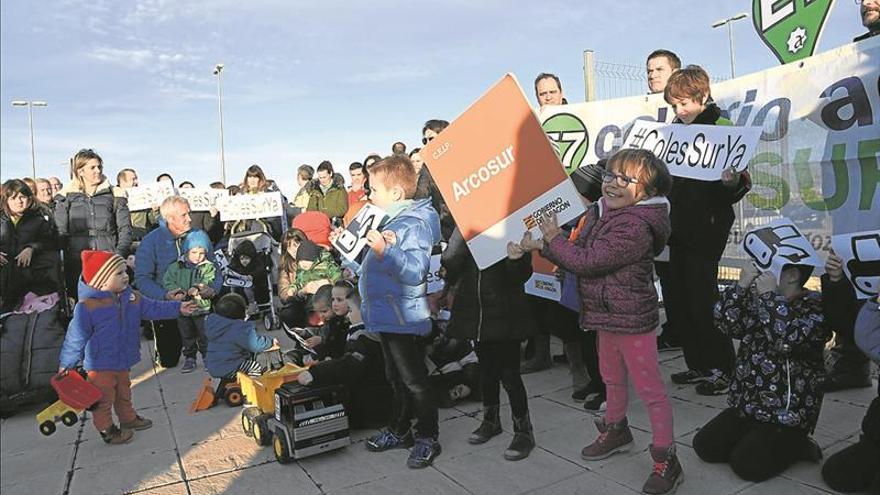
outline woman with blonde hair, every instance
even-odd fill
[[[83,250],[101,250],[114,252],[125,258],[128,254],[132,239],[130,215],[124,193],[120,190],[113,188],[103,172],[103,162],[100,156],[91,149],[81,149],[71,160],[71,180],[55,197],[54,217],[59,237],[59,245],[63,248],[65,273],[68,295],[76,299],[78,280],[82,269],[80,255]]]

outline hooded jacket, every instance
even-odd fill
[[[316,179],[309,192],[309,198],[307,211],[319,211],[325,214],[331,219],[337,217],[342,218],[348,210],[348,195],[344,188],[340,187],[335,180],[331,184],[325,193],[321,188]]]
[[[115,193],[109,182],[105,179],[97,188],[93,195],[89,196],[76,188],[73,181],[63,188],[55,198],[54,217],[61,243],[65,250],[66,260],[79,260],[81,251],[86,249],[111,251],[124,257],[128,255],[132,240],[131,221],[126,199],[123,192]]]
[[[252,354],[267,351],[272,345],[272,339],[256,333],[255,322],[231,319],[215,314],[209,314],[205,320],[205,331],[208,342],[208,348],[205,363],[210,375],[214,377],[224,377],[238,369],[242,362],[250,358]]]
[[[307,269],[297,263],[297,268],[295,274],[295,281],[289,285],[289,288],[293,288],[295,293],[302,291],[308,283],[319,280],[328,280],[331,285],[341,278],[342,273],[341,269],[334,259],[330,252],[318,247],[319,251],[318,256],[311,267]]]
[[[802,429],[812,433],[818,420],[823,397],[821,385],[825,375],[823,349],[832,335],[824,320],[820,294],[807,290],[800,298],[790,301],[776,292],[758,294],[753,287],[746,289],[736,284],[723,291],[714,310],[715,325],[720,331],[733,338],[741,340],[728,396],[728,404],[739,411],[740,415],[762,422]]]
[[[673,177],[673,187],[668,197],[671,206],[670,213],[672,232],[669,242],[670,247],[684,248],[719,259],[724,251],[735,216],[732,205],[740,201],[751,188],[751,180],[747,171],[740,175],[739,183],[733,187],[725,186],[721,180],[713,181],[703,181],[680,177]],[[722,117],[719,109],[714,103],[710,103],[707,108],[691,123],[695,124],[732,126],[733,122]],[[677,118],[672,123],[682,123]]]
[[[630,206],[617,209],[607,209],[604,197],[588,209],[583,229],[575,242],[570,242],[561,234],[546,244],[542,252],[547,259],[577,276],[581,308],[581,327],[586,330],[599,330],[618,333],[639,334],[653,331],[659,323],[658,299],[653,282],[653,260],[663,249],[670,234],[669,205],[665,198],[655,197]]]
[[[170,264],[179,259],[183,251],[183,243],[187,234],[183,235],[179,238],[175,238],[168,228],[165,219],[160,219],[159,226],[144,237],[138,249],[135,264],[135,285],[145,295],[154,299],[163,300],[167,291],[163,286],[164,274]],[[222,287],[223,277],[216,277],[211,287],[218,293]],[[209,250],[207,254],[210,261],[214,263],[213,253]]]
[[[188,261],[188,251],[195,247],[203,247],[210,253],[210,241],[206,233],[200,230],[194,230],[188,233],[184,242],[181,257],[169,265],[165,272],[163,279],[163,288],[167,291],[178,289],[186,291],[200,283],[210,287],[215,281],[217,273],[213,263],[207,259],[196,265]],[[196,296],[195,301],[201,310],[211,310],[211,299]]]
[[[414,200],[411,205],[381,227],[379,231],[390,230],[395,233],[397,240],[395,244],[387,246],[381,259],[371,248],[363,259],[359,284],[359,292],[362,297],[362,314],[366,328],[371,332],[409,334],[424,336],[431,331],[430,311],[427,302],[427,275],[429,271],[432,246],[440,241],[440,220],[428,199]]]
[[[141,320],[152,320],[173,319],[178,316],[181,303],[176,301],[159,301],[146,297],[129,287],[119,294],[99,290],[88,285],[80,278],[78,291],[79,301],[75,307],[60,354],[60,366],[69,369],[74,368],[81,360],[86,371],[94,371],[110,370],[115,371],[128,370],[140,361],[140,332]]]
[[[454,305],[447,331],[449,335],[458,339],[473,339],[479,342],[488,341],[521,340],[536,333],[537,328],[526,297],[524,285],[532,275],[531,253],[527,253],[518,260],[504,259],[483,270],[479,269],[457,226],[451,236],[448,246],[442,253],[441,262],[446,271],[446,283],[454,289]]]

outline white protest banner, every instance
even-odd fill
[[[638,120],[633,125],[623,145],[624,149],[643,149],[651,151],[666,164],[672,175],[682,177],[706,181],[720,180],[724,170],[730,168],[740,171],[744,170],[757,149],[757,145],[762,132],[760,128],[752,127],[670,124]]]
[[[229,195],[229,191],[225,189],[205,188],[180,188],[177,193],[182,197],[188,200],[191,211],[209,211],[212,207],[216,207],[218,199]]]
[[[335,240],[332,244],[340,253],[344,257],[353,263],[360,264],[366,254],[366,250],[369,249],[366,245],[366,234],[371,230],[377,229],[387,217],[387,213],[383,210],[369,203],[363,206],[355,217],[351,220],[346,228]]]
[[[232,196],[219,197],[216,203],[216,205],[220,211],[220,217],[221,221],[232,221],[248,219],[256,219],[282,216],[283,212],[283,203],[281,197],[281,192],[274,192],[254,194],[244,194]]]
[[[445,287],[445,281],[440,277],[441,259],[441,254],[431,255],[430,262],[430,269],[427,278],[427,294],[431,294],[439,292]]]
[[[162,182],[149,183],[135,187],[125,189],[128,200],[127,203],[129,211],[137,211],[149,209],[160,206],[163,201],[168,197],[175,195],[175,188],[171,183],[164,181]]]
[[[561,298],[562,291],[560,281],[556,275],[556,267],[548,260],[537,253],[532,253],[532,259],[533,273],[529,280],[525,283],[525,293],[558,302]]]
[[[792,221],[786,218],[782,218],[747,233],[744,238],[742,247],[745,253],[750,256],[761,272],[771,271],[778,281],[783,268],[789,264],[809,265],[815,267],[821,267],[822,263],[815,250],[810,243],[795,226]]]
[[[756,152],[747,162],[753,189],[733,208],[739,220],[734,224],[724,256],[726,261],[740,262],[746,258],[737,249],[745,232],[779,217],[790,218],[817,250],[829,250],[832,235],[877,229],[880,206],[880,175],[878,161],[880,149],[880,101],[876,92],[880,71],[880,35],[859,42],[844,45],[799,61],[713,84],[711,93],[723,116],[728,118],[738,127],[751,127],[763,130]],[[601,101],[542,107],[539,118],[548,137],[558,144],[562,163],[567,172],[608,157],[619,149],[633,122],[640,120],[670,122],[675,115],[660,94]]]
[[[843,267],[844,271],[851,282],[859,299],[876,297],[880,289],[880,230],[875,230],[832,236],[831,243],[834,250],[844,261]]]
[[[508,241],[519,242],[525,230],[532,230],[535,237],[540,237],[538,225],[548,213],[555,212],[561,225],[581,215],[584,210],[581,198],[561,167],[556,152],[544,133],[515,77],[509,73],[474,103],[434,140],[427,144],[421,153],[479,269],[485,269],[507,256]]]

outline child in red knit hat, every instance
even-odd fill
[[[67,372],[81,362],[90,380],[104,395],[93,411],[93,422],[107,444],[121,444],[130,441],[134,430],[144,430],[152,427],[152,421],[137,415],[131,401],[130,369],[140,360],[140,324],[142,319],[175,319],[179,314],[190,315],[196,308],[195,302],[158,301],[145,297],[130,287],[124,258],[111,252],[86,250],[81,252],[82,274],[78,288],[79,301],[76,305],[61,352],[59,373]],[[120,428],[113,423],[112,408],[119,418]]]

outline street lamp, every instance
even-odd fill
[[[225,161],[224,138],[223,113],[222,108],[222,89],[221,74],[224,68],[224,64],[219,63],[215,65],[213,73],[217,77],[218,97],[219,122],[220,130],[220,150],[221,172],[221,181],[226,185],[225,172]]]
[[[27,107],[28,111],[30,136],[31,151],[32,171],[33,179],[36,180],[35,150],[34,129],[33,125],[32,108],[33,106],[42,107],[46,107],[47,103],[44,101],[31,101],[15,100],[11,102],[13,107]]]
[[[732,30],[732,23],[734,22],[748,17],[748,13],[740,13],[729,18],[717,21],[711,25],[712,28],[716,28],[728,25],[729,46],[731,70],[731,78],[735,78],[735,51]]]

